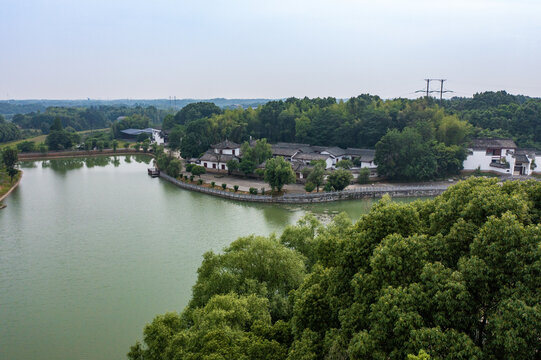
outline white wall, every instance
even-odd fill
[[[370,162],[364,161],[361,160],[361,164],[360,168],[365,168],[376,169],[377,167],[373,161]]]
[[[152,135],[152,142],[156,143],[158,145],[163,145],[164,143],[164,138],[160,136],[160,131],[158,130],[153,130]]]
[[[222,162],[220,162],[204,161],[202,160],[200,165],[204,167],[205,167],[205,164],[207,164],[206,169],[215,170],[228,170],[226,163]],[[213,168],[213,164],[216,165],[216,168]],[[222,169],[222,164],[224,167],[224,169]]]
[[[513,169],[515,160],[511,154],[507,154],[507,149],[502,149],[502,156],[497,155],[495,156],[490,155],[486,155],[486,150],[471,150],[473,154],[469,154],[463,164],[464,170],[468,170],[472,171],[478,168],[482,171],[491,171],[498,172],[506,174],[512,174]],[[490,166],[493,159],[497,159],[499,161],[503,156],[509,164],[509,168],[501,168]]]
[[[221,149],[222,151],[221,153],[224,154],[239,156],[240,152],[240,148],[235,148],[237,149]],[[214,152],[218,154],[220,153],[220,151],[220,149],[215,149],[214,148]]]

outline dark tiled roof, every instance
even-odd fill
[[[470,144],[470,148],[476,149],[499,148],[512,149],[516,148],[516,145],[512,139],[473,139]]]
[[[375,156],[375,150],[371,149],[348,148],[347,148],[344,154],[355,157],[360,157],[362,161],[373,161]]]
[[[344,155],[346,153],[345,150],[339,147],[329,147],[322,151],[325,151],[334,156],[336,156],[335,157]]]
[[[293,171],[297,172],[301,172],[303,169],[308,168],[312,168],[312,166],[304,164],[302,161],[292,161],[291,163]]]
[[[326,150],[329,148],[322,146],[317,146],[313,145],[315,146],[309,146],[309,148],[313,151],[321,153],[321,152]],[[306,149],[306,146],[305,147]]]
[[[279,142],[275,144],[275,146],[282,147],[294,148],[296,149],[304,147],[308,147],[310,146],[309,144],[295,143],[294,143]]]
[[[217,144],[211,145],[211,148],[220,149],[235,149],[240,148],[240,145],[231,141],[227,140],[224,141]]]
[[[296,149],[297,148],[284,147],[273,145],[272,148],[272,152],[273,156],[285,156],[290,157],[292,156],[300,150]]]
[[[516,149],[515,153],[518,154],[524,154],[529,156],[530,157],[537,156],[541,155],[541,150],[539,150],[532,148],[519,148],[521,149]]]
[[[316,153],[304,153],[302,152],[294,156],[294,159],[297,160],[305,160],[309,161],[314,160],[327,160],[329,157],[329,155],[324,155]]]
[[[216,153],[212,150],[208,150],[198,159],[201,161],[222,162],[226,162],[233,159],[237,159],[237,157],[229,154],[218,154]]]
[[[529,161],[526,155],[527,154],[515,154],[514,156],[516,160],[515,163],[529,163]]]
[[[129,135],[138,135],[142,133],[152,134],[153,130],[152,128],[140,129],[136,129],[128,128],[130,129],[121,130],[122,133]]]

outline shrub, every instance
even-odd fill
[[[19,143],[16,145],[19,152],[31,152],[35,151],[35,143],[31,141],[24,141],[20,143]]]
[[[201,175],[206,173],[206,171],[205,167],[196,165],[195,164],[191,167],[190,171],[192,174],[197,176],[201,177]]]
[[[358,182],[361,184],[367,184],[369,181],[370,173],[370,169],[366,168],[362,168],[360,171],[358,178]]]
[[[265,188],[263,188],[265,187],[261,188],[261,190],[260,190],[262,195],[265,195]]]
[[[330,183],[326,183],[324,186],[324,191],[329,192],[333,191],[334,190],[331,184]]]
[[[194,175],[191,175],[189,178],[192,183],[194,179]]]
[[[312,182],[307,182],[305,185],[305,190],[308,192],[312,192],[315,188],[316,187],[315,184],[311,183]]]
[[[259,168],[258,168],[255,170],[255,174],[261,177],[265,176],[264,175],[265,169]]]
[[[340,170],[336,170],[329,175],[328,180],[332,187],[337,190],[341,191],[349,185],[353,177],[352,176],[351,172],[347,170],[339,169]]]
[[[249,193],[253,195],[257,195],[258,191],[256,188],[250,187],[249,189]]]
[[[221,185],[222,189],[226,190],[225,189],[227,188],[227,184],[223,183]]]
[[[172,159],[167,166],[166,170],[167,174],[174,178],[177,178],[180,174],[182,169],[182,165],[179,159]]]
[[[215,183],[213,180],[211,183],[211,187],[214,188],[215,187]]]
[[[237,192],[239,188],[239,186],[238,185],[234,185],[233,187],[235,192]]]
[[[44,143],[40,143],[42,144],[39,144],[38,148],[39,150],[42,154],[46,154],[48,150],[48,148],[46,144]]]
[[[203,180],[201,179],[199,179],[198,182],[199,185],[202,185],[203,184]]]
[[[186,171],[187,172],[191,172],[192,168],[196,165],[195,164],[189,163],[188,165],[187,163],[185,167]]]

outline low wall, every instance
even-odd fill
[[[185,189],[208,194],[233,200],[241,201],[267,203],[301,204],[308,203],[317,203],[368,198],[379,198],[388,193],[392,197],[410,197],[437,196],[446,190],[449,185],[404,186],[390,187],[377,187],[373,186],[360,189],[332,192],[325,192],[305,194],[286,194],[282,196],[239,194],[221,190],[208,188],[192,184],[185,183],[169,176],[161,172],[160,177],[165,180],[170,182],[179,187]]]

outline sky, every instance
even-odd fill
[[[414,91],[426,88],[425,78],[446,78],[445,87],[455,92],[445,96],[472,96],[475,92],[505,90],[511,93],[541,97],[541,0],[327,0],[268,0],[264,1],[156,0],[0,0],[0,99],[96,99],[211,98],[271,98],[333,96],[341,99],[368,93],[388,98],[421,96]]]

